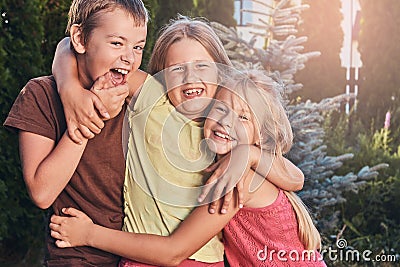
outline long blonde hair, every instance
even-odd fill
[[[260,70],[250,70],[245,72],[234,75],[234,86],[233,91],[243,98],[244,101],[248,104],[260,126],[260,146],[263,150],[271,153],[275,158],[275,160],[283,160],[283,154],[286,154],[291,148],[293,140],[293,135],[290,123],[284,108],[280,86]],[[313,222],[307,207],[297,195],[293,192],[284,191],[290,202],[296,214],[298,225],[298,232],[299,238],[306,250],[314,250],[321,248],[321,238],[319,233]]]
[[[319,232],[315,226],[308,209],[301,199],[293,192],[284,191],[285,195],[287,196],[295,211],[298,223],[298,233],[299,237],[305,248],[305,249],[310,250],[321,249],[321,238]]]

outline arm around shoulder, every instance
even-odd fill
[[[253,165],[253,169],[256,169],[256,172],[267,179],[269,181],[282,189],[289,191],[297,191],[302,189],[304,184],[304,175],[302,171],[294,164],[289,160],[282,156],[276,155],[269,152],[261,149],[253,145],[251,151]]]

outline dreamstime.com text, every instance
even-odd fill
[[[399,256],[392,254],[385,254],[373,255],[373,251],[369,250],[359,251],[356,249],[348,248],[346,239],[338,239],[336,243],[336,248],[330,247],[323,249],[318,253],[312,250],[306,250],[302,251],[292,250],[289,251],[285,250],[276,250],[270,249],[266,246],[258,251],[257,256],[258,260],[263,261],[276,261],[276,260],[284,262],[290,261],[294,262],[305,261],[316,261],[329,260],[333,262],[390,262],[394,263],[399,261]]]

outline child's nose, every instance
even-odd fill
[[[197,74],[195,69],[191,66],[188,65],[185,71],[184,82],[187,83],[194,83],[199,81],[199,78]]]
[[[125,50],[125,51],[121,58],[123,62],[124,62],[129,65],[132,65],[134,63],[135,59],[135,57],[134,52],[132,48],[127,47]]]
[[[221,125],[225,127],[232,128],[233,124],[232,112],[227,112],[227,113],[220,117],[219,121],[218,121]]]

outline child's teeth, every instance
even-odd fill
[[[215,136],[216,135],[219,137],[226,139],[231,140],[230,136],[223,134],[219,132],[215,132]]]
[[[120,73],[125,75],[129,73],[128,72],[127,70],[120,69],[116,69],[116,71]]]
[[[185,90],[184,92],[187,96],[188,95],[195,93],[198,95],[201,94],[202,90],[203,89],[187,89],[189,90]]]

